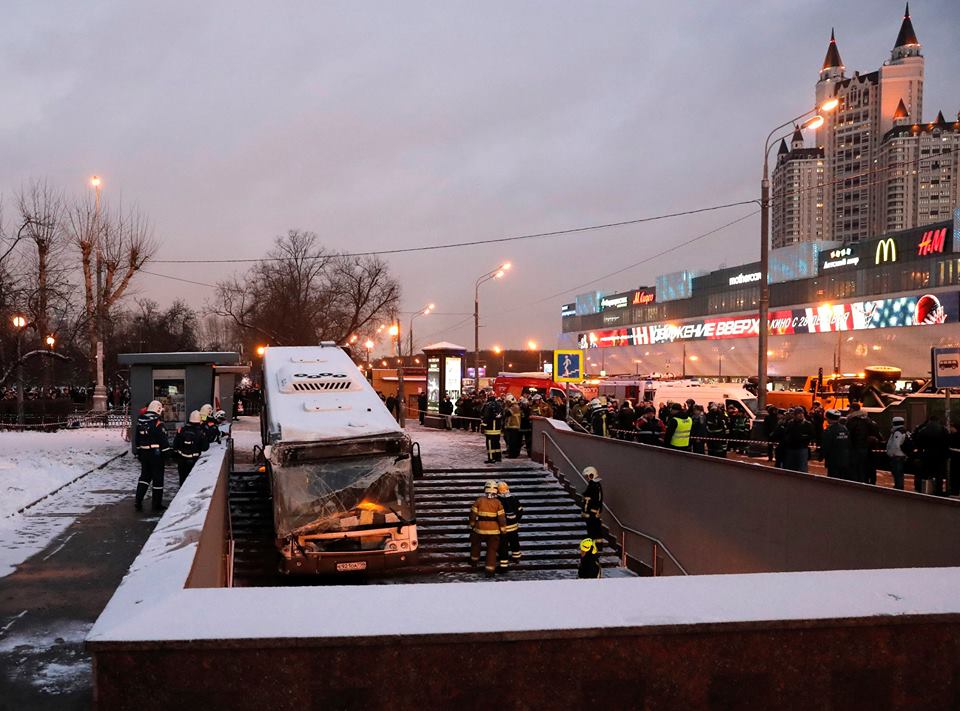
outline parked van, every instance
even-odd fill
[[[493,385],[494,391],[498,397],[510,393],[518,398],[536,393],[548,399],[558,395],[566,400],[567,394],[563,386],[553,381],[549,374],[541,372],[527,372],[525,373],[500,373],[496,378]]]
[[[705,408],[709,402],[721,403],[726,407],[735,405],[742,410],[752,419],[758,417],[757,397],[738,384],[730,383],[704,384],[694,380],[665,381],[641,379],[622,379],[616,378],[600,383],[599,394],[620,401],[628,399],[636,405],[648,403],[658,408],[663,404],[669,402],[683,403],[688,399],[692,399]]]

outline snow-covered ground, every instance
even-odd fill
[[[76,430],[62,430],[54,433],[36,432],[0,432],[0,517],[5,517],[85,472],[126,450],[128,446],[123,440],[120,430],[98,429],[80,429]]]
[[[17,565],[43,550],[80,515],[99,505],[131,496],[138,474],[139,466],[135,458],[128,455],[117,460],[103,470],[94,472],[22,513],[15,513],[21,508],[127,450],[127,446],[118,430],[85,429],[50,433],[28,432],[0,432],[0,577],[13,573]]]

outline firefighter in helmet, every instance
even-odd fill
[[[589,466],[584,468],[582,473],[587,485],[582,495],[583,501],[582,515],[586,522],[587,534],[594,542],[598,548],[602,546],[603,535],[603,527],[601,516],[603,505],[603,492],[597,467]]]
[[[483,495],[477,498],[472,506],[469,518],[471,546],[470,559],[474,566],[479,565],[481,548],[486,542],[485,572],[488,577],[496,573],[498,550],[501,536],[507,525],[504,508],[498,496],[498,488],[496,482],[491,480],[485,483]]]
[[[499,544],[499,564],[501,569],[506,568],[511,560],[517,564],[521,557],[519,534],[519,526],[523,512],[523,508],[516,496],[511,494],[508,484],[504,481],[499,481],[497,485],[498,489],[498,497],[504,509],[506,525],[501,536]]]
[[[602,569],[596,544],[594,540],[590,538],[586,538],[581,541],[579,548],[579,553],[580,557],[578,569],[578,578],[585,579],[594,579],[602,577]]]

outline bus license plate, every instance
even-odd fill
[[[367,565],[367,561],[359,561],[355,562],[347,562],[337,563],[336,568],[337,572],[366,570]]]

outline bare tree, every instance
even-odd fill
[[[293,345],[312,344],[326,340],[344,343],[352,333],[363,330],[395,309],[399,298],[400,289],[385,263],[375,257],[351,258],[329,252],[320,246],[318,236],[312,232],[290,231],[286,236],[278,237],[266,258],[244,273],[218,284],[215,313],[230,319],[240,332],[252,333],[274,345]]]
[[[125,212],[121,209],[114,211],[102,206],[99,211],[89,199],[76,202],[68,211],[68,226],[70,237],[79,252],[84,294],[84,314],[90,354],[95,353],[97,341],[102,339],[100,320],[109,316],[110,309],[126,295],[133,277],[156,252],[156,244],[149,221],[136,209]]]
[[[27,300],[36,332],[42,338],[49,334],[49,311],[52,300],[63,298],[68,288],[63,261],[66,250],[67,239],[64,227],[65,205],[62,192],[54,189],[45,181],[32,181],[26,188],[22,188],[16,198],[21,221],[25,228],[25,236],[32,244],[33,250],[26,259],[37,287],[28,296]]]

